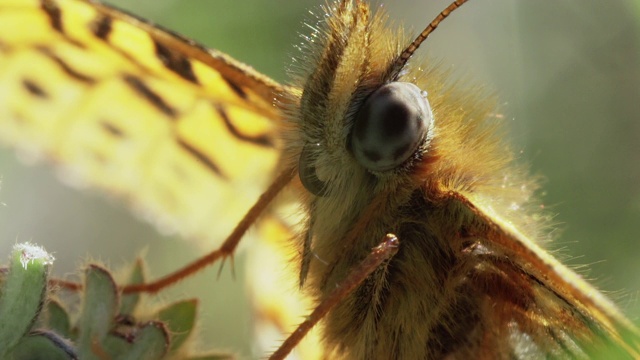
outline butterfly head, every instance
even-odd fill
[[[433,132],[434,115],[423,88],[405,80],[408,76],[404,63],[398,68],[398,60],[405,55],[407,47],[402,38],[385,24],[387,16],[382,13],[372,14],[363,2],[342,1],[326,11],[332,15],[320,21],[325,23],[309,27],[319,30],[307,39],[312,39],[304,53],[299,76],[304,85],[297,107],[291,117],[293,124],[289,142],[292,158],[297,154],[299,177],[304,187],[315,196],[347,199],[350,195],[362,192],[373,193],[390,185],[383,180],[402,173],[414,166],[428,148]]]

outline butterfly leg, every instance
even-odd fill
[[[157,280],[149,283],[130,285],[123,287],[123,293],[131,293],[140,292],[155,293],[184,279],[194,274],[219,260],[232,256],[242,237],[251,225],[255,223],[257,219],[269,205],[275,197],[292,179],[294,173],[290,168],[280,173],[269,188],[263,193],[257,201],[238,224],[222,245],[217,249],[189,264],[180,269]]]
[[[379,245],[372,249],[371,253],[357,266],[353,269],[347,277],[332,291],[298,327],[268,359],[273,360],[284,359],[308,332],[327,314],[330,309],[341,301],[355,289],[375,270],[384,262],[389,259],[397,253],[399,245],[399,241],[395,235],[391,234],[387,234],[384,239]]]

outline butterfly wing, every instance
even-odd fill
[[[74,184],[96,187],[127,201],[136,212],[167,230],[177,230],[185,237],[203,239],[223,239],[269,182],[278,158],[276,127],[281,115],[273,100],[288,89],[221,53],[206,49],[191,41],[113,8],[94,2],[78,0],[0,0],[0,141],[16,148],[29,158],[43,158],[55,163],[65,179]]]
[[[267,354],[274,351],[274,344],[279,344],[290,334],[294,332],[296,328],[314,308],[313,302],[300,291],[298,274],[290,269],[295,250],[291,245],[295,236],[294,227],[291,223],[291,217],[268,215],[261,220],[258,229],[261,241],[255,242],[251,249],[247,254],[247,290],[252,303],[253,319],[255,334],[254,348],[258,349],[257,354]],[[295,352],[297,358],[308,360],[325,358],[319,328],[315,327],[296,347]]]
[[[0,0],[0,142],[18,149],[25,157],[52,161],[66,181],[95,188],[127,201],[134,210],[163,229],[176,230],[186,237],[207,240],[208,250],[226,236],[271,181],[279,155],[277,130],[281,120],[280,96],[292,91],[222,53],[205,48],[191,41],[117,9],[93,1],[73,0]],[[291,289],[280,271],[291,257],[283,243],[293,238],[289,226],[274,216],[266,216],[260,223],[257,235],[265,241],[255,242],[250,256],[259,258],[249,272],[259,339],[281,340],[311,307],[298,292],[278,293],[276,283]],[[317,339],[306,341],[299,350],[308,359],[318,353]],[[263,346],[269,351],[273,343],[268,341]]]
[[[599,292],[575,273],[566,267],[493,211],[489,201],[485,201],[478,195],[453,193],[452,198],[477,216],[486,230],[470,229],[464,240],[462,265],[457,269],[459,281],[457,288],[473,294],[481,299],[481,323],[485,325],[477,336],[483,340],[479,342],[483,354],[492,354],[499,358],[507,354],[512,358],[612,358],[638,358],[640,354],[640,336],[636,328],[620,314],[615,306]],[[478,351],[477,347],[461,348],[459,355],[467,354],[471,348]]]

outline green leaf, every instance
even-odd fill
[[[28,332],[34,323],[42,307],[46,295],[48,270],[53,259],[44,249],[30,244],[26,243],[14,245],[9,271],[3,285],[0,301],[0,347],[0,358],[16,345],[22,336]]]
[[[84,294],[81,313],[76,325],[78,327],[79,333],[77,344],[79,353],[85,358],[97,358],[95,353],[99,350],[103,350],[102,342],[113,325],[116,314],[119,299],[115,283],[108,271],[96,265],[90,265],[85,272],[85,277]]]
[[[193,331],[195,324],[198,301],[197,299],[190,299],[177,302],[170,305],[161,310],[158,314],[158,319],[166,325],[171,335],[171,345],[170,352],[174,352],[180,347]]]
[[[71,328],[69,316],[65,308],[58,301],[54,300],[48,300],[46,307],[46,321],[45,326],[49,329],[54,331],[58,334],[64,337],[69,338],[71,337]]]
[[[139,302],[140,298],[140,293],[130,293],[132,294],[127,294],[122,297],[120,309],[120,314],[132,315],[135,309]],[[145,280],[143,264],[141,259],[137,259],[130,276],[127,284],[139,284],[144,283]]]
[[[109,334],[103,341],[103,347],[110,357],[115,359],[124,354],[128,353],[132,347],[132,343],[126,340],[124,337],[113,334]]]
[[[37,330],[22,338],[9,355],[9,358],[16,359],[43,360],[60,360],[79,359],[70,343],[63,339],[53,332]]]
[[[206,354],[191,356],[186,359],[188,360],[232,360],[236,358],[234,355],[226,353],[209,353],[211,354]]]
[[[117,359],[123,360],[150,360],[162,358],[168,351],[170,338],[166,329],[162,323],[152,321],[144,325],[135,336],[134,343],[130,351],[125,355]]]

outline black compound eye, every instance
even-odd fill
[[[357,114],[351,136],[351,143],[352,151],[357,161],[366,168],[373,171],[386,171],[397,167],[404,163],[417,149],[425,138],[428,130],[432,123],[432,112],[429,104],[422,91],[415,84],[403,82],[392,82],[381,87],[372,93],[365,101],[362,107]]]
[[[319,146],[319,144],[307,144],[303,149],[300,156],[298,168],[299,176],[302,184],[308,191],[317,196],[321,197],[326,195],[326,184],[321,180],[317,176],[315,167],[312,163],[310,156],[310,146]]]

